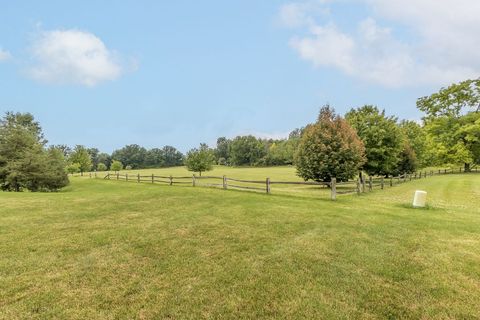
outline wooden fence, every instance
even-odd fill
[[[226,176],[167,176],[132,174],[124,173],[108,173],[102,178],[108,180],[119,180],[130,182],[158,183],[172,186],[175,185],[189,185],[193,187],[214,187],[224,189],[240,189],[265,193],[270,194],[274,185],[314,186],[329,188],[330,192],[330,198],[336,201],[337,195],[358,193],[359,194],[372,191],[376,189],[382,190],[388,187],[393,187],[399,184],[415,180],[424,179],[436,175],[440,175],[456,173],[466,173],[462,166],[459,170],[453,169],[442,169],[418,172],[389,177],[379,177],[369,176],[350,181],[342,182],[337,182],[335,177],[329,182],[276,181],[272,181],[269,177],[264,180],[247,180],[230,178]],[[99,173],[95,172],[91,172],[81,175],[85,177],[98,178]],[[469,172],[479,172],[478,166],[474,166]]]

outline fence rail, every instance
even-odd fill
[[[169,176],[130,174],[108,173],[102,178],[106,180],[120,180],[130,182],[161,183],[171,185],[190,185],[194,187],[199,186],[221,188],[225,190],[230,188],[264,192],[270,194],[273,185],[321,186],[330,188],[330,199],[336,200],[337,195],[353,194],[355,193],[359,194],[372,191],[376,189],[383,189],[414,180],[424,179],[436,175],[441,175],[457,173],[466,173],[462,166],[458,169],[441,169],[415,172],[410,174],[406,173],[397,176],[383,177],[372,176],[359,178],[356,180],[337,182],[335,177],[329,182],[291,181],[273,181],[269,178],[262,180],[250,180],[231,178],[224,176]],[[85,177],[98,178],[99,173],[95,172],[78,174]],[[468,173],[474,172],[479,172],[479,168],[475,164]],[[221,183],[212,182],[211,180],[221,180]]]

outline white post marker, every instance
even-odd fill
[[[415,193],[413,203],[413,207],[418,208],[422,208],[426,206],[427,192],[425,191],[417,190]]]

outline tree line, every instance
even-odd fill
[[[109,154],[80,145],[71,148],[65,145],[48,146],[39,124],[31,114],[7,112],[0,122],[0,189],[7,191],[48,191],[57,190],[68,184],[67,173],[97,171],[167,167],[186,165],[189,170],[201,173],[212,169],[213,165],[252,166],[295,165],[299,176],[306,180],[327,181],[334,177],[341,182],[364,172],[370,175],[388,176],[414,172],[419,168],[446,164],[463,165],[466,171],[480,163],[480,79],[457,83],[417,100],[417,107],[426,114],[420,122],[399,119],[372,105],[367,105],[351,109],[343,116],[336,114],[334,109],[329,106],[322,107],[316,122],[294,130],[284,139],[263,139],[250,135],[231,138],[219,137],[214,147],[203,144],[188,151],[185,155],[172,146],[148,149],[136,144],[128,145]]]

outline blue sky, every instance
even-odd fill
[[[214,143],[217,137],[250,134],[266,137],[281,137],[293,129],[314,121],[320,107],[328,102],[341,113],[363,104],[374,104],[401,118],[418,119],[422,116],[415,108],[416,98],[437,91],[442,85],[479,75],[480,63],[472,52],[478,52],[478,6],[474,1],[460,0],[452,14],[452,1],[437,6],[433,0],[382,1],[378,0],[260,1],[234,1],[26,1],[3,2],[0,14],[0,112],[11,111],[31,112],[41,123],[51,144],[82,144],[110,152],[127,144],[136,143],[149,148],[170,144],[184,151],[203,142]],[[456,41],[469,42],[465,52],[459,52]],[[433,9],[432,17],[422,17],[426,9]]]

